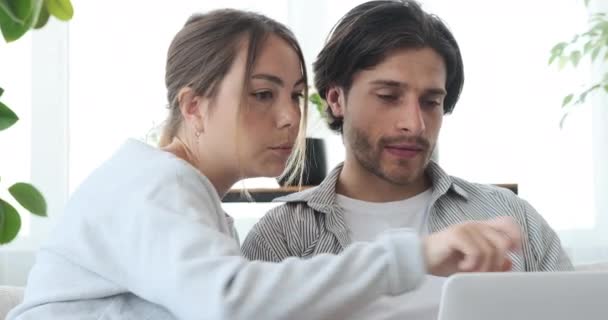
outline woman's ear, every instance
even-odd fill
[[[326,100],[329,107],[334,117],[338,118],[342,118],[344,115],[344,111],[346,98],[344,95],[344,90],[340,87],[335,86],[329,88],[326,95]]]
[[[191,128],[197,137],[205,130],[204,125],[204,121],[206,114],[207,108],[206,104],[209,99],[196,95],[193,89],[189,87],[184,87],[179,92],[177,96],[180,110],[186,124],[186,126]]]

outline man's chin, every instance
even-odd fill
[[[420,180],[424,173],[424,169],[420,166],[412,166],[414,167],[406,166],[395,166],[391,168],[383,168],[382,173],[385,179],[389,180],[392,183],[400,185],[408,185],[416,182]]]
[[[406,176],[386,175],[385,178],[387,180],[393,184],[401,186],[405,186],[413,184],[418,180],[417,177],[413,176]]]

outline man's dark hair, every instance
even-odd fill
[[[408,49],[433,48],[444,60],[447,70],[446,88],[447,94],[444,101],[444,114],[452,113],[464,84],[463,63],[459,47],[455,39],[445,24],[437,17],[423,11],[417,2],[409,0],[382,0],[366,2],[350,10],[335,26],[326,44],[319,54],[313,65],[315,86],[321,97],[325,100],[328,89],[332,86],[339,86],[348,92],[352,83],[353,76],[359,71],[372,68],[380,63],[395,50]],[[336,118],[328,107],[326,113],[330,129],[342,133],[343,118]]]

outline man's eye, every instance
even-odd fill
[[[384,101],[391,102],[395,101],[399,98],[397,97],[399,96],[393,95],[377,94],[377,97],[382,100]]]

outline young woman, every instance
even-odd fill
[[[301,50],[290,31],[282,25],[262,15],[234,10],[221,10],[193,16],[175,37],[168,51],[166,78],[170,113],[160,150],[135,141],[128,141],[84,182],[73,195],[48,242],[41,249],[28,281],[24,302],[9,314],[8,319],[347,319],[367,303],[384,295],[395,295],[416,287],[425,272],[448,274],[459,271],[491,271],[504,269],[507,250],[518,243],[519,231],[508,222],[461,225],[421,240],[406,230],[396,230],[373,243],[353,245],[338,256],[326,255],[307,260],[287,259],[280,263],[250,262],[241,257],[230,219],[222,210],[220,200],[231,185],[243,178],[280,175],[287,165],[298,168],[302,162],[305,121],[307,77]],[[476,242],[474,235],[491,229],[500,231],[503,236]]]

